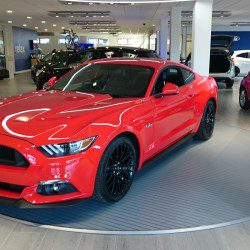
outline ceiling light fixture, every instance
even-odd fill
[[[28,24],[23,24],[23,27],[26,27],[27,25]]]
[[[36,29],[38,29],[37,25],[35,28]]]
[[[13,24],[12,23],[11,19],[10,21],[8,21],[9,24]]]
[[[7,13],[13,13],[13,11],[11,10],[7,10]]]
[[[59,16],[58,15],[54,16],[58,18]]]
[[[27,19],[31,19],[32,17],[31,16],[27,16]]]
[[[45,29],[43,30],[47,32],[48,30],[49,29]]]
[[[41,23],[45,24],[47,22],[45,21],[41,21]]]
[[[107,0],[93,0],[89,3],[89,1],[87,0],[73,0],[70,2],[75,3],[86,3],[90,4],[91,5],[96,3],[105,4],[145,4],[150,3],[148,4],[157,3],[172,3],[177,1],[175,0],[139,0],[135,1],[123,0],[116,0],[115,2],[111,2]],[[190,2],[194,0],[192,0],[180,0],[183,2]],[[68,2],[68,0],[59,0],[59,2]]]
[[[56,27],[58,25],[54,24],[53,23],[53,27]]]

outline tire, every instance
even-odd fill
[[[212,137],[215,123],[216,108],[214,103],[211,99],[207,104],[204,110],[204,111],[199,128],[198,132],[197,133],[194,137],[195,140],[200,140],[204,141],[209,139]]]
[[[98,169],[96,177],[94,194],[93,197],[95,200],[109,202],[116,202],[123,198],[129,190],[133,181],[135,173],[137,169],[137,156],[135,148],[132,142],[126,137],[121,136],[116,138],[109,144],[104,153],[101,159]]]
[[[232,88],[234,84],[234,80],[230,79],[229,79],[225,81],[227,89],[228,88]]]
[[[37,91],[45,89],[44,88],[44,86],[47,81],[44,81],[42,78],[41,80],[38,76],[37,80],[37,84],[36,82],[37,86]]]
[[[235,66],[235,77],[236,77],[240,74],[240,70],[239,67]]]
[[[248,110],[250,107],[250,105],[246,89],[245,88],[241,88],[240,90],[239,97],[239,101],[240,107],[244,110]]]

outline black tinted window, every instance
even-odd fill
[[[194,73],[187,69],[181,68],[182,73],[184,82],[185,85],[193,82],[195,79]]]
[[[146,93],[149,84],[154,71],[154,69],[149,67],[140,66],[134,65],[112,64],[104,64],[98,63],[79,68],[71,72],[61,79],[54,85],[52,89],[60,90],[65,91],[74,91],[90,93],[105,94],[109,94],[115,97],[144,97]]]
[[[248,53],[242,53],[238,55],[237,56],[237,57],[246,58],[248,58]]]

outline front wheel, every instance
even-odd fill
[[[245,88],[241,88],[243,89],[240,89],[239,100],[240,107],[245,110],[248,110],[250,107],[249,101],[248,98],[247,92]]]
[[[216,107],[213,101],[211,99],[207,104],[204,111],[200,125],[198,132],[194,137],[194,139],[199,140],[206,140],[210,139],[213,133],[215,124],[216,108]]]
[[[97,200],[111,202],[116,202],[123,198],[129,190],[131,186],[137,167],[137,156],[135,148],[132,142],[126,137],[118,137],[111,142],[105,151],[102,157],[99,165],[97,174],[96,178],[95,189],[93,198]]]

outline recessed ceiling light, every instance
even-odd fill
[[[86,18],[90,17],[88,16],[87,14]]]
[[[35,29],[38,29],[38,27],[35,27]]]
[[[13,13],[13,11],[11,10],[7,10],[7,13]]]
[[[57,18],[60,16],[56,15]]]
[[[13,21],[8,21],[9,24],[13,23],[11,22]]]
[[[44,29],[44,31],[48,31],[48,29]]]
[[[92,1],[91,3],[90,1],[89,5],[93,5]]]
[[[23,24],[24,27],[28,26],[26,25],[28,24]]]
[[[151,25],[154,27],[155,27],[155,24]]]
[[[71,5],[72,5],[72,2],[69,2],[66,4]]]
[[[72,15],[69,17],[73,18],[75,16]]]
[[[31,19],[32,17],[31,16],[27,16],[27,19]]]
[[[41,21],[41,23],[46,23],[46,21]]]
[[[61,27],[61,29],[65,29],[65,27]]]
[[[53,23],[53,27],[56,27],[58,25],[54,24]]]

